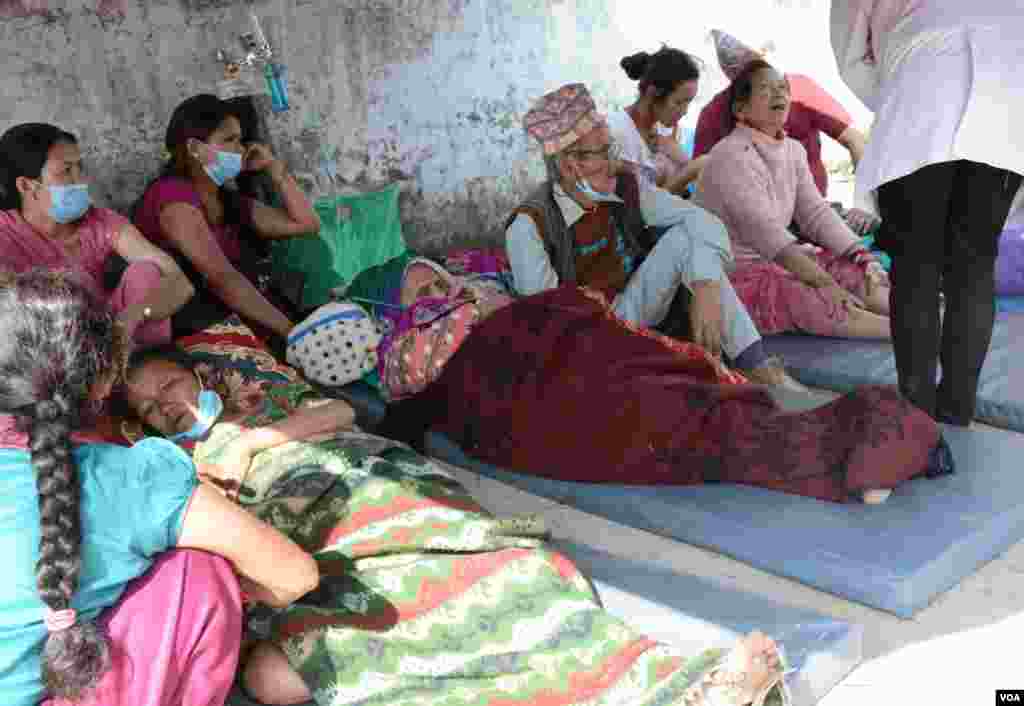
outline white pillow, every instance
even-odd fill
[[[341,386],[359,379],[377,366],[377,350],[382,336],[375,321],[360,305],[347,301],[328,302],[314,311],[309,317],[292,329],[287,338],[286,360],[289,364],[299,368],[308,379],[327,386]]]

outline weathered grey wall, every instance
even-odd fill
[[[668,28],[657,18],[673,3],[615,0],[256,0],[252,5],[289,72],[290,112],[271,114],[267,97],[258,99],[272,143],[315,196],[331,187],[322,174],[337,169],[339,185],[358,187],[401,178],[410,181],[402,205],[409,245],[431,248],[494,236],[503,216],[541,173],[538,154],[522,134],[521,117],[534,98],[571,79],[588,82],[600,103],[608,107],[625,105],[635,89],[617,66],[622,55],[665,41],[701,54],[710,62],[703,97],[722,85],[705,33],[719,19],[710,8],[700,17],[687,10],[687,21]],[[189,94],[212,92],[223,71],[214,54],[218,47],[236,48],[244,10],[241,0],[0,0],[0,130],[20,121],[50,121],[78,134],[90,162],[99,201],[125,209],[159,167],[164,129],[172,108]],[[806,12],[820,0],[717,0],[732,8],[768,7],[780,12]],[[263,78],[256,74],[251,83],[263,90]]]

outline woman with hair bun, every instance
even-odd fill
[[[639,82],[639,97],[630,107],[609,116],[610,127],[618,143],[620,159],[636,166],[641,187],[658,186],[671,193],[682,195],[698,175],[704,160],[689,160],[683,152],[677,140],[664,131],[675,134],[680,120],[687,112],[698,91],[699,69],[696,58],[683,51],[666,47],[653,54],[641,52],[622,58],[620,65],[630,79]]]
[[[206,706],[223,703],[234,681],[239,658],[242,623],[240,585],[253,600],[282,608],[316,587],[320,576],[313,558],[289,539],[227,499],[211,485],[198,482],[196,468],[180,447],[161,439],[146,439],[130,447],[100,443],[89,427],[90,403],[105,399],[125,369],[128,345],[123,329],[79,281],[61,272],[33,270],[20,274],[0,273],[0,440],[0,556],[7,578],[0,583],[0,692],[4,706]]]

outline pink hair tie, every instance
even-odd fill
[[[65,610],[55,611],[48,609],[44,617],[44,622],[49,632],[54,633],[62,631],[70,628],[77,622],[77,615],[75,610],[70,608]]]

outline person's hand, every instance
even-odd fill
[[[135,331],[141,322],[139,319],[126,316],[123,313],[114,319],[114,325],[118,327],[123,333],[125,337],[129,342],[132,341]]]
[[[245,442],[244,435],[236,437],[219,450],[209,459],[197,464],[197,473],[200,479],[216,486],[228,499],[236,501],[251,466],[254,455]]]
[[[243,157],[243,171],[248,172],[259,172],[257,171],[280,169],[281,166],[269,147],[261,143],[252,143],[247,147]]]
[[[659,135],[657,138],[657,152],[666,156],[679,166],[683,166],[690,161],[679,142],[671,136],[665,135]]]
[[[865,272],[865,283],[867,294],[870,297],[878,288],[885,287],[890,287],[889,275],[878,261],[874,259],[867,264]]]
[[[852,208],[847,212],[845,220],[851,229],[859,235],[863,236],[876,226],[880,220],[873,215],[859,208]]]
[[[723,324],[720,285],[718,281],[707,281],[694,284],[692,290],[692,298],[690,314],[691,326],[694,343],[700,345],[714,357],[718,357],[721,352]]]
[[[479,311],[479,322],[488,318],[494,313],[504,307],[509,302],[506,298],[498,296],[482,296],[476,298],[475,302]]]
[[[857,297],[846,290],[833,280],[832,282],[817,288],[816,292],[826,303],[830,304],[840,310],[848,312],[855,308],[865,309],[864,303]]]

